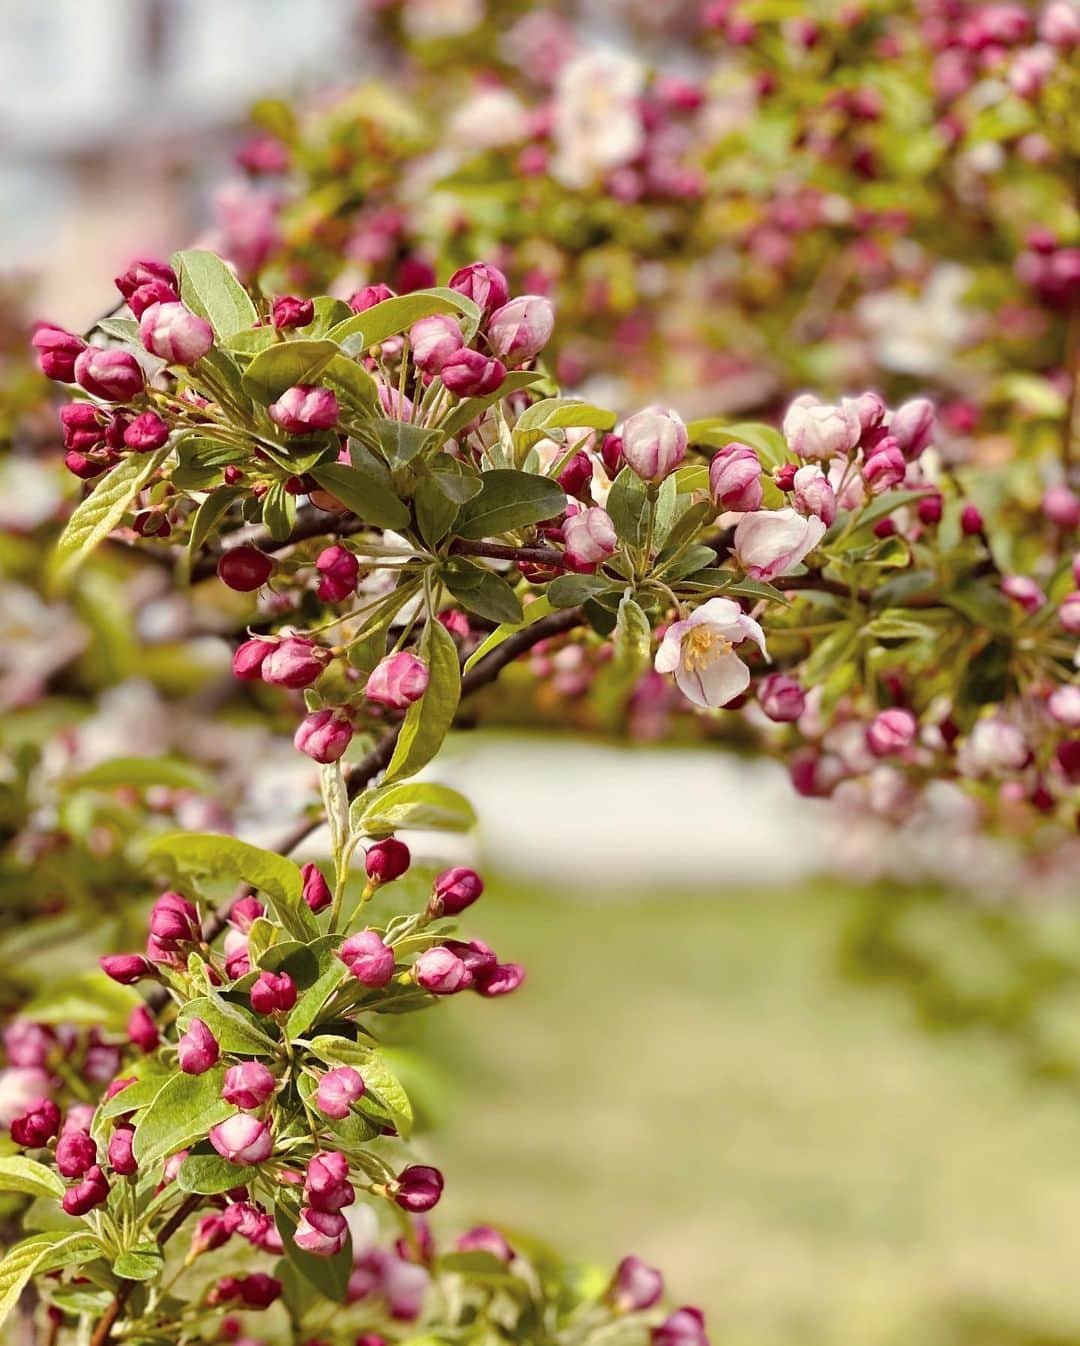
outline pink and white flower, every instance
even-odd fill
[[[734,556],[750,579],[769,582],[794,570],[819,543],[828,529],[824,520],[816,516],[804,517],[792,508],[755,512],[744,515],[736,528],[734,538]]]
[[[744,693],[750,683],[750,672],[747,666],[735,652],[735,646],[747,639],[755,641],[762,653],[766,654],[764,634],[759,624],[745,614],[734,600],[718,597],[706,602],[687,618],[673,623],[668,629],[657,652],[654,665],[657,672],[674,674],[676,685],[691,702],[705,709],[721,707]]]

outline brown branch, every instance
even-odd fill
[[[564,554],[552,548],[534,547],[518,547],[501,544],[457,539],[451,546],[452,553],[527,563],[561,569],[566,569],[567,563]]]
[[[304,506],[298,511],[292,532],[286,541],[274,543],[264,524],[245,525],[225,535],[223,551],[242,545],[255,547],[272,556],[301,542],[323,536],[350,536],[369,526],[350,513],[329,514],[312,506]],[[215,574],[220,553],[203,553],[192,563],[191,581],[206,579]],[[176,561],[181,553],[177,548],[157,553],[171,562]]]

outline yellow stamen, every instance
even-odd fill
[[[695,671],[715,658],[732,650],[732,644],[721,636],[715,629],[703,624],[692,629],[684,639],[682,652],[683,660],[688,670]]]

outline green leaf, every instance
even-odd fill
[[[189,309],[210,321],[218,337],[225,339],[244,329],[254,327],[258,315],[251,299],[222,260],[210,251],[189,250],[175,253],[171,260],[179,280],[181,299]]]
[[[275,481],[270,487],[263,499],[262,518],[272,540],[279,543],[284,542],[291,536],[296,518],[296,497],[287,490],[284,482]]]
[[[367,414],[375,405],[378,395],[378,386],[372,376],[361,364],[340,352],[327,365],[321,376],[320,382],[325,384],[344,397],[345,401],[355,403]]]
[[[409,1140],[414,1122],[412,1107],[405,1089],[377,1049],[334,1036],[326,1035],[313,1038],[309,1047],[321,1059],[331,1064],[351,1066],[359,1071],[364,1081],[366,1092],[359,1105],[363,1109],[365,1101],[371,1093],[382,1106],[402,1139]]]
[[[218,788],[214,777],[208,772],[192,764],[173,757],[119,757],[107,760],[64,782],[65,788],[71,790],[84,788],[107,789],[117,787],[145,788],[158,786],[212,793]]]
[[[559,576],[547,585],[546,596],[552,609],[561,609],[574,607],[602,593],[608,592],[616,587],[613,581],[601,575],[570,574]]]
[[[619,538],[630,546],[639,547],[644,545],[647,529],[648,494],[646,486],[628,465],[620,471],[610,489],[606,503],[606,508]]]
[[[287,1038],[292,1039],[304,1035],[316,1021],[330,997],[348,974],[348,970],[342,961],[335,960],[311,986],[302,992],[289,1015],[286,1026]]]
[[[104,1130],[103,1123],[115,1117],[144,1110],[151,1105],[170,1075],[159,1072],[137,1080],[109,1099],[101,1101],[95,1113],[93,1131],[96,1137]]]
[[[53,589],[62,590],[96,547],[120,524],[132,501],[173,450],[167,443],[155,452],[130,454],[104,476],[94,490],[73,511],[49,560],[49,580]]]
[[[275,1207],[275,1221],[281,1237],[286,1260],[296,1271],[325,1297],[333,1302],[341,1303],[345,1300],[353,1261],[351,1236],[347,1236],[344,1247],[335,1256],[328,1258],[310,1254],[295,1246],[295,1235],[297,1222],[289,1212],[280,1204]]]
[[[484,656],[492,651],[509,636],[551,613],[553,609],[548,597],[545,595],[536,599],[524,609],[523,619],[519,622],[502,624],[485,639],[473,652],[465,662],[463,672],[468,673]]]
[[[25,1017],[48,1024],[69,1023],[81,1026],[95,1026],[109,1031],[123,1029],[133,1009],[142,1001],[134,988],[117,985],[103,973],[95,971],[69,976],[44,989],[20,1009]]]
[[[163,1252],[156,1242],[146,1242],[139,1245],[120,1254],[113,1263],[113,1272],[122,1279],[137,1282],[154,1280],[162,1271],[164,1264]]]
[[[232,1114],[236,1109],[220,1096],[226,1070],[223,1064],[196,1076],[181,1073],[171,1077],[158,1093],[151,1105],[138,1119],[134,1139],[134,1155],[141,1168],[148,1168],[192,1143],[206,1137],[210,1128]]]
[[[615,659],[629,678],[635,679],[650,663],[652,633],[649,621],[639,604],[629,596],[624,596],[620,602],[615,631]]]
[[[257,1019],[249,1011],[214,993],[210,996],[197,998],[185,1004],[178,1017],[178,1029],[182,1034],[195,1018],[201,1019],[216,1039],[222,1052],[231,1054],[252,1055],[263,1055],[275,1049],[276,1042],[262,1030]]]
[[[35,1235],[9,1248],[0,1265],[0,1322],[5,1320],[17,1303],[25,1286],[34,1275],[80,1262],[93,1260],[101,1251],[99,1242],[90,1235],[81,1231],[59,1236],[54,1230]]]
[[[487,568],[459,557],[455,557],[439,570],[439,576],[446,587],[468,610],[485,619],[500,623],[516,623],[522,620],[523,612],[521,603],[508,581]]]
[[[889,491],[876,498],[865,510],[859,518],[859,528],[868,527],[904,506],[920,499],[927,494],[926,488],[917,490],[909,490]]]
[[[264,404],[270,404],[293,386],[314,384],[333,359],[341,354],[340,349],[335,341],[327,339],[297,339],[278,343],[255,355],[243,375],[242,382],[245,391]]]
[[[148,849],[147,857],[167,859],[183,871],[226,876],[244,881],[267,895],[279,920],[290,934],[304,942],[317,938],[320,932],[314,918],[302,897],[303,882],[300,868],[284,857],[251,845],[230,836],[210,833],[171,833],[154,841]]]
[[[461,508],[456,528],[457,535],[469,539],[480,539],[514,530],[549,519],[561,513],[566,503],[565,493],[556,481],[512,469],[496,469],[483,474],[481,491]]]
[[[459,512],[459,503],[450,498],[440,485],[441,475],[432,474],[424,477],[418,482],[414,494],[414,505],[419,532],[428,546],[433,547],[449,532]]]
[[[245,487],[221,485],[214,490],[201,502],[193,517],[188,542],[188,548],[191,555],[196,554],[235,501],[248,493]]]
[[[805,685],[812,686],[825,680],[831,672],[852,655],[859,642],[861,628],[851,623],[846,623],[833,631],[817,644],[809,658],[803,666],[802,679]]]
[[[49,1197],[58,1201],[64,1196],[65,1184],[56,1172],[42,1164],[20,1155],[0,1156],[0,1191],[13,1192],[38,1197]]]
[[[98,330],[115,340],[138,346],[141,350],[140,327],[139,322],[129,318],[110,317],[101,319],[92,326],[91,330]]]
[[[1001,634],[1009,634],[1013,625],[1015,609],[1010,601],[995,584],[967,581],[942,594],[942,602],[964,615],[974,624]]]
[[[476,815],[470,803],[458,791],[441,784],[424,782],[393,785],[374,791],[356,801],[363,806],[356,811],[351,823],[356,830],[375,836],[388,835],[402,828],[454,831],[467,831],[476,824]]]
[[[444,442],[445,436],[442,431],[396,419],[379,418],[373,422],[372,432],[393,468],[406,465],[420,454],[438,447]]]
[[[524,410],[513,427],[513,438],[516,447],[522,454],[537,441],[548,436],[552,431],[568,428],[592,428],[606,431],[612,429],[616,420],[615,413],[575,399],[559,398],[549,398],[536,402]]]
[[[257,1167],[239,1166],[216,1154],[189,1154],[182,1163],[176,1181],[182,1190],[191,1193],[213,1195],[250,1183],[260,1174]]]
[[[766,470],[771,470],[789,460],[792,456],[780,431],[773,427],[757,423],[735,423],[729,424],[710,418],[691,422],[687,427],[690,444],[702,443],[721,448],[732,442],[745,443],[757,451],[759,458]]]
[[[313,469],[311,474],[320,485],[360,519],[365,522],[381,528],[399,530],[408,526],[410,519],[408,507],[386,486],[382,485],[370,474],[348,464],[330,463]]]
[[[460,697],[460,669],[458,653],[453,639],[440,622],[431,619],[426,624],[419,652],[428,664],[429,680],[425,694],[410,706],[406,714],[393,755],[384,777],[386,783],[413,775],[431,760],[439,750],[452,724]]]
[[[480,310],[471,300],[455,291],[440,287],[391,298],[347,319],[330,329],[329,336],[337,342],[350,341],[349,349],[366,349],[404,332],[421,318],[437,314],[448,314],[464,317],[467,340],[476,331],[481,317]]]

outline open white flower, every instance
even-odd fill
[[[678,687],[689,700],[703,708],[716,708],[726,704],[745,692],[750,682],[750,672],[733,647],[749,638],[766,654],[764,633],[757,622],[744,614],[736,601],[718,596],[708,601],[683,620],[675,622],[669,627],[657,652],[654,667],[659,673],[673,673]]]
[[[555,92],[553,136],[556,150],[552,165],[552,175],[569,187],[584,187],[601,175],[634,159],[643,147],[644,133],[636,101],[644,84],[644,67],[631,56],[612,48],[597,48],[577,54],[561,69]]]

